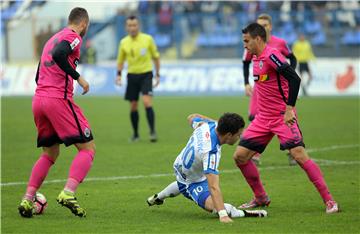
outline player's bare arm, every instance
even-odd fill
[[[287,104],[286,109],[284,116],[284,120],[286,124],[290,127],[292,125],[296,122],[296,117],[293,110],[293,106],[288,105]]]
[[[82,95],[86,94],[89,90],[89,84],[81,75],[77,80],[78,84],[81,86],[83,90]]]
[[[247,96],[251,97],[253,92],[253,89],[251,85],[250,84],[246,84],[245,87],[245,92]]]
[[[153,61],[154,61],[155,69],[155,82],[153,86],[153,87],[157,87],[159,85],[160,81],[160,58],[154,58]]]
[[[117,70],[117,76],[115,82],[116,85],[121,86],[122,84],[122,77],[123,63],[118,63]]]
[[[210,207],[206,207],[210,210],[211,210],[215,209],[218,213],[220,222],[227,223],[233,222],[232,221],[232,220],[228,215],[225,209],[223,198],[220,188],[219,183],[219,176],[215,174],[206,174],[206,177],[208,182],[208,186],[210,191],[211,197],[207,198],[212,200],[212,208],[210,204]],[[206,201],[206,206],[210,203],[211,203],[211,202]]]
[[[214,121],[216,121],[211,118],[197,113],[193,113],[195,114],[190,114],[187,118],[189,124],[191,125],[194,118],[198,117],[206,120]]]

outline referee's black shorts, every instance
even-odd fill
[[[305,72],[309,73],[309,67],[307,62],[303,62],[305,63],[299,63],[299,66],[300,74]]]
[[[125,96],[125,100],[132,101],[138,101],[140,92],[144,95],[148,95],[152,96],[153,95],[152,90],[152,81],[153,75],[152,71],[148,72],[139,74],[134,74],[128,73],[127,76],[127,84]]]

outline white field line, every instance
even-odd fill
[[[107,181],[126,180],[139,179],[148,178],[165,177],[174,176],[174,173],[164,173],[162,174],[139,175],[131,176],[125,176],[103,177],[91,177],[86,179],[85,181]],[[360,164],[360,161],[340,161],[336,160],[316,159],[312,159],[317,162],[320,166],[341,165],[349,165]],[[360,145],[358,144],[353,144],[351,145],[337,145],[326,147],[321,148],[307,149],[307,152],[313,153],[327,151],[342,149],[351,148],[358,148]],[[268,166],[266,167],[261,167],[258,169],[262,171],[264,170],[268,170],[287,169],[294,168],[289,166]],[[5,183],[1,183],[1,187],[13,186],[22,185],[26,185],[28,182],[7,182]],[[44,184],[62,183],[66,182],[66,179],[56,179],[54,180],[50,180],[44,181]],[[232,170],[222,170],[221,173],[235,173],[240,171],[237,168]]]

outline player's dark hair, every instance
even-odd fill
[[[138,17],[135,15],[131,15],[127,17],[126,20],[138,20]]]
[[[263,41],[266,42],[266,31],[264,27],[257,23],[252,23],[245,27],[246,28],[242,29],[242,33],[245,34],[249,33],[252,38],[257,38],[255,37],[260,36]]]
[[[68,17],[68,24],[73,24],[77,25],[81,23],[81,22],[85,20],[87,23],[89,20],[88,11],[87,13],[86,9],[80,7],[76,7],[72,9]]]
[[[242,128],[244,128],[245,124],[244,119],[239,115],[235,113],[224,113],[220,118],[218,121],[218,123],[217,130],[219,134],[224,135],[228,133],[235,134]]]
[[[269,14],[263,13],[264,14],[260,14],[257,19],[267,20],[270,24],[271,26],[272,22],[272,18]]]

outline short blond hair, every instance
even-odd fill
[[[257,19],[267,20],[272,26],[272,17],[268,14],[262,13],[264,14],[260,14]]]

